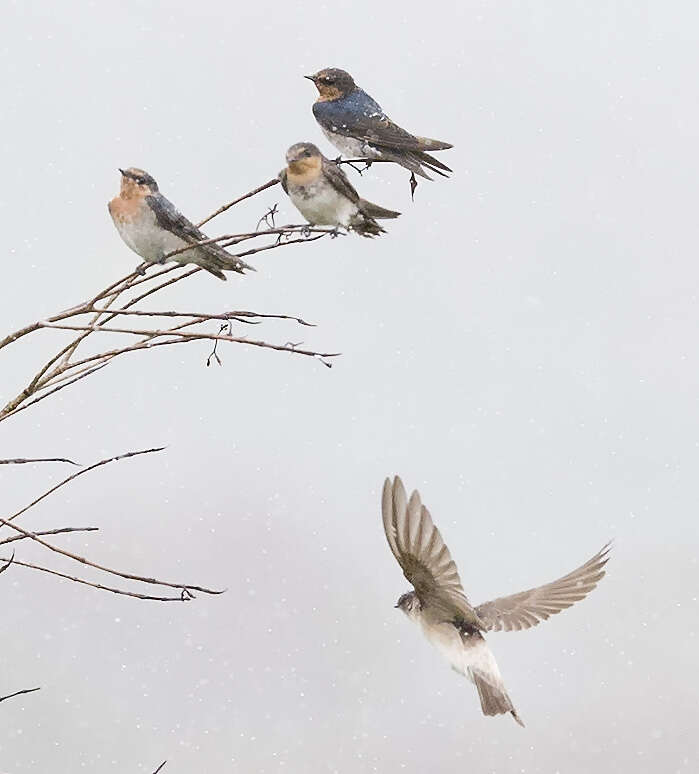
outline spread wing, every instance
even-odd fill
[[[423,607],[429,606],[433,612],[443,615],[446,620],[460,620],[472,624],[480,624],[463,590],[457,568],[438,530],[435,526],[428,510],[422,505],[418,491],[414,491],[408,502],[402,480],[396,476],[392,484],[389,478],[385,481],[382,498],[382,510],[384,529],[389,545],[407,580],[412,584]]]
[[[190,221],[165,197],[160,194],[146,196],[146,202],[155,214],[158,225],[175,234],[187,242],[199,242],[207,239],[206,235],[202,232]]]
[[[353,187],[344,171],[335,162],[323,157],[322,162],[323,173],[326,178],[339,193],[347,198],[353,203],[358,203],[360,198],[355,188]]]
[[[485,623],[487,630],[500,631],[514,631],[530,628],[569,607],[586,596],[597,584],[605,574],[605,565],[608,560],[611,546],[609,542],[592,558],[574,571],[550,583],[525,591],[481,604],[476,609],[479,618]]]

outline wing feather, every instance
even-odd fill
[[[486,626],[487,630],[498,631],[510,631],[530,628],[571,606],[582,599],[595,588],[606,572],[605,568],[611,547],[609,542],[592,558],[570,573],[550,583],[515,594],[483,603],[476,608],[476,613]]]
[[[401,567],[406,578],[414,587],[421,604],[430,606],[434,612],[443,615],[446,620],[456,620],[472,625],[481,626],[464,592],[456,566],[428,510],[422,503],[418,492],[414,491],[408,501],[402,481],[396,476],[393,482],[386,478],[382,496],[382,514],[385,533],[391,550]]]

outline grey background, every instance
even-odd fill
[[[412,205],[404,171],[383,165],[355,182],[365,196],[405,214],[373,243],[354,236],[259,256],[257,276],[221,283],[200,274],[155,305],[216,311],[233,307],[301,315],[320,325],[311,331],[271,323],[255,333],[345,353],[331,371],[303,357],[225,347],[223,368],[204,368],[208,344],[136,355],[0,427],[0,457],[61,454],[87,462],[129,449],[167,443],[166,453],[99,470],[39,508],[24,526],[95,523],[102,532],[59,542],[121,568],[229,588],[228,594],[186,605],[162,605],[114,597],[17,568],[2,576],[1,693],[40,684],[42,692],[0,705],[0,770],[8,772],[150,772],[167,757],[166,772],[691,772],[697,768],[697,464],[699,456],[697,330],[697,14],[691,4],[486,2],[406,4],[335,1],[331,3],[4,3],[0,69],[3,74],[0,199],[4,260],[0,329],[3,333],[76,302],[130,270],[136,259],[115,233],[104,204],[118,190],[117,166],[142,165],[193,219],[276,175],[288,144],[310,139],[332,154],[309,112],[315,89],[300,76],[328,65],[344,66],[406,128],[456,144],[439,157],[455,169],[453,180],[422,184]],[[455,556],[468,594],[476,602],[550,580],[588,559],[609,537],[617,539],[607,577],[588,600],[533,631],[488,638],[526,729],[505,718],[482,718],[474,688],[455,675],[392,604],[407,587],[384,542],[378,508],[383,477],[396,472],[422,493]],[[46,334],[2,352],[0,394],[13,396],[60,338]],[[65,467],[0,468],[3,513],[9,513],[66,473]],[[287,221],[299,219],[277,188],[218,219],[210,233],[247,229],[277,200]],[[22,543],[21,557],[40,556]]]

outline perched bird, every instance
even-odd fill
[[[190,249],[168,258],[167,253],[209,239],[198,228],[178,211],[171,202],[160,193],[156,182],[151,175],[140,169],[132,167],[125,170],[120,169],[121,177],[120,194],[108,203],[109,212],[122,239],[129,247],[148,263],[163,263],[169,260],[184,264],[194,263],[222,280],[227,280],[224,271],[235,271],[241,273],[246,269],[255,269],[227,252],[217,244],[211,243]]]
[[[413,621],[420,624],[425,636],[442,654],[456,672],[469,678],[477,688],[483,713],[488,716],[510,713],[519,724],[523,724],[508,695],[495,660],[481,632],[486,631],[514,631],[532,627],[567,608],[587,595],[604,575],[610,544],[605,546],[587,562],[564,577],[542,586],[473,606],[465,595],[456,566],[427,509],[422,505],[419,493],[415,490],[408,501],[402,480],[396,476],[393,482],[386,478],[382,498],[382,514],[385,533],[392,552],[414,590],[402,595],[396,605]]]
[[[279,177],[283,188],[302,215],[313,225],[328,225],[350,229],[365,237],[372,237],[385,232],[375,219],[390,219],[398,217],[401,213],[386,209],[360,198],[344,172],[335,162],[325,158],[318,148],[310,143],[297,143],[289,148],[286,154],[287,167],[280,172]]]
[[[305,77],[312,80],[319,92],[319,96],[312,109],[315,117],[323,132],[332,144],[345,156],[396,162],[412,172],[411,179],[416,186],[415,174],[432,180],[423,167],[442,176],[453,170],[426,152],[448,149],[454,147],[449,143],[412,135],[393,122],[374,99],[357,86],[349,73],[337,68],[329,68]]]

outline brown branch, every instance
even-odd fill
[[[244,321],[236,318],[255,318],[268,319],[291,320],[308,327],[316,327],[314,323],[310,323],[299,317],[281,314],[269,314],[246,311],[234,311],[217,314],[168,311],[157,311],[129,310],[124,309],[113,311],[114,316],[125,315],[155,317],[195,317],[200,319],[200,321],[217,320],[236,320],[242,322]],[[100,309],[92,309],[96,312],[103,312],[106,310]]]
[[[36,688],[20,690],[8,695],[0,697],[0,703],[11,698],[21,695],[32,693],[40,690],[40,687],[36,687]]]
[[[59,554],[85,565],[101,571],[127,580],[131,580],[147,584],[179,589],[189,589],[212,595],[222,594],[225,590],[215,590],[191,584],[170,582],[123,572],[91,561],[86,558],[56,546],[44,540],[35,533],[28,531],[6,519],[0,518],[0,524],[7,526],[15,530],[25,537],[34,541],[51,551]]]
[[[21,561],[15,559],[11,564],[36,570],[80,584],[88,586],[96,589],[143,600],[167,602],[171,601],[180,602],[190,601],[195,596],[184,587],[179,595],[175,596],[161,596],[147,595],[88,581],[84,579],[27,562]],[[0,558],[0,561],[10,561],[6,559]]]
[[[197,224],[199,228],[211,220],[237,204],[263,191],[276,185],[281,181],[277,178],[273,178],[264,184],[220,207],[215,211]]]
[[[13,514],[7,521],[12,521],[29,510],[43,500],[77,478],[100,467],[111,463],[138,456],[163,451],[165,447],[158,447],[149,449],[129,452],[103,459],[74,473],[49,489],[26,506]]]
[[[78,467],[78,463],[66,458],[16,458],[14,459],[0,459],[0,465],[7,464],[22,464],[48,462],[57,462],[70,464]]]
[[[78,334],[47,361],[20,392],[0,409],[0,422],[93,374],[117,357],[128,352],[192,340],[225,341],[279,351],[293,351],[298,354],[318,358],[327,366],[326,358],[334,357],[336,353],[325,354],[243,337],[221,337],[200,331],[181,334],[182,329],[212,320],[232,320],[249,324],[259,324],[266,319],[290,319],[302,325],[309,325],[302,318],[289,315],[271,315],[246,312],[215,314],[187,314],[174,311],[158,313],[135,307],[149,297],[201,271],[200,267],[176,263],[166,267],[144,264],[112,283],[88,300],[24,327],[0,341],[0,349],[31,333],[49,328],[74,331]],[[232,258],[241,258],[294,244],[303,244],[336,234],[334,230],[299,224],[292,224],[276,227],[272,219],[271,227],[234,234],[228,234],[187,245],[165,256],[169,258],[203,244],[219,243],[224,247],[259,238],[276,237],[271,243],[258,245],[235,254],[229,253]],[[131,333],[144,339],[133,346],[121,347],[77,359],[76,352],[85,340],[100,331]],[[106,327],[116,318],[129,316],[172,317],[192,317],[189,321],[168,329],[161,325],[152,331],[135,330],[129,331],[122,327]],[[219,208],[201,223],[206,222],[237,204],[277,184],[279,179],[274,178]],[[78,325],[72,325],[85,315],[91,315],[90,321]],[[136,291],[143,283],[147,283],[142,290]],[[155,338],[168,340],[152,342]]]
[[[60,534],[76,532],[87,532],[98,531],[99,527],[65,527],[41,531],[39,531],[32,533],[39,536]],[[3,545],[20,540],[26,539],[29,536],[20,534],[0,540],[0,545]]]

